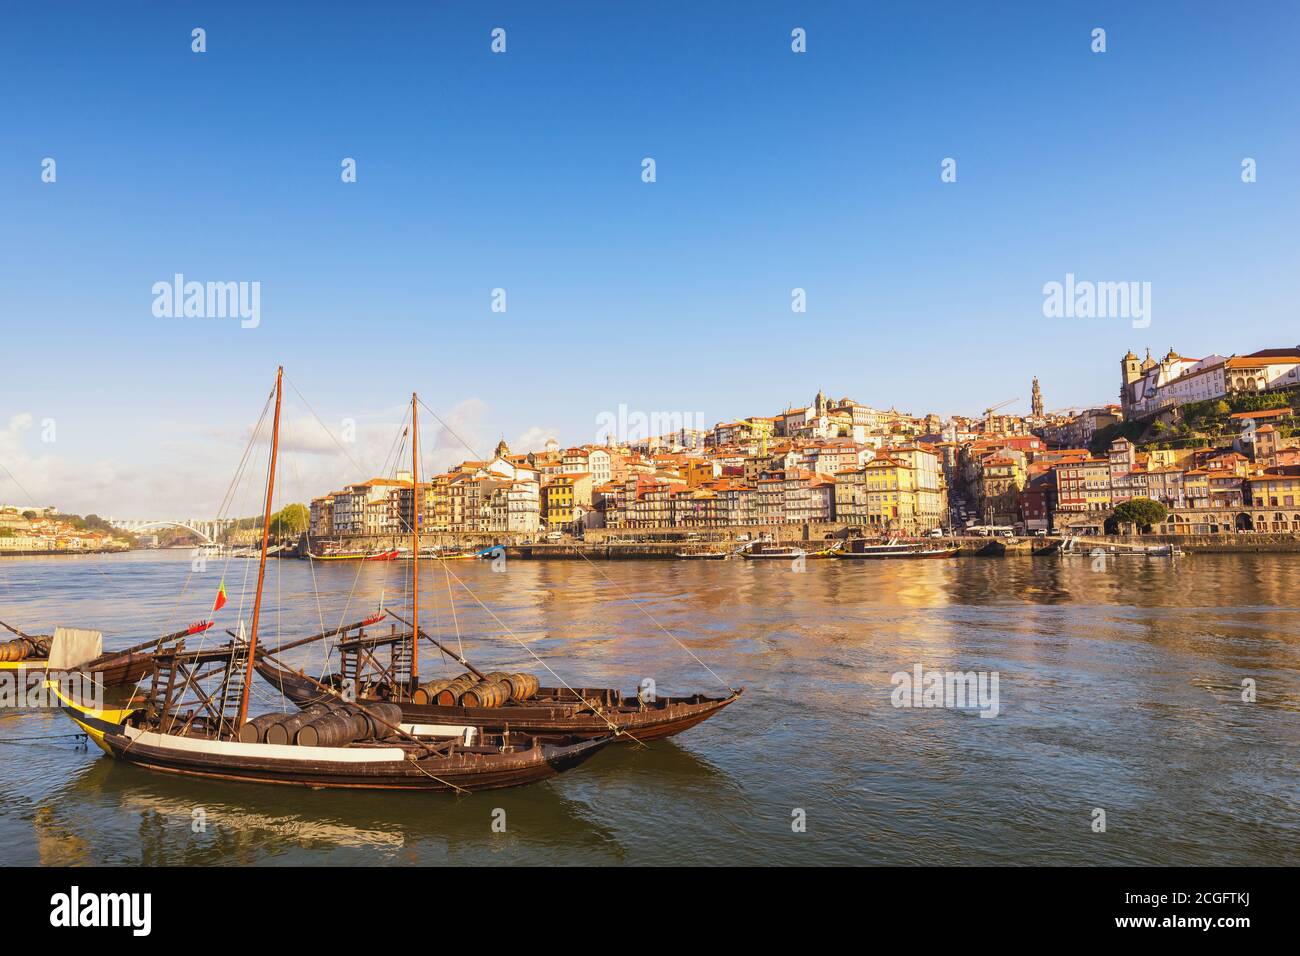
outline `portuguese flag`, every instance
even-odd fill
[[[227,595],[223,579],[220,584],[214,603],[212,613],[214,614],[220,610],[227,602]]]

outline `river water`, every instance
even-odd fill
[[[540,672],[521,641],[573,685],[634,687],[652,677],[660,694],[723,691],[719,681],[663,632],[668,630],[726,682],[747,688],[740,702],[677,738],[646,747],[610,747],[577,769],[543,785],[466,796],[322,791],[181,779],[125,765],[63,737],[75,727],[59,712],[0,712],[0,864],[836,864],[1300,864],[1300,555],[1191,555],[1175,559],[1116,558],[1099,567],[1087,557],[855,562],[810,560],[802,572],[787,562],[513,561],[499,574],[486,562],[458,562],[422,565],[422,625],[490,668]],[[204,617],[223,575],[231,599],[217,623],[230,628],[250,604],[255,561],[210,561],[196,569],[188,551],[77,558],[0,559],[0,619],[43,634],[60,625],[101,629],[107,648],[123,647]],[[380,602],[404,604],[410,565],[284,561],[269,564],[261,636],[271,645],[364,616]],[[924,671],[961,671],[997,677],[997,708],[895,707],[899,684],[919,666]],[[269,687],[259,683],[253,712],[284,705]],[[289,658],[319,671],[322,651],[305,649]],[[445,666],[426,649],[421,673],[441,673]]]

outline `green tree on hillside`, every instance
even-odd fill
[[[283,537],[297,536],[306,531],[310,523],[310,511],[304,504],[296,503],[285,506],[279,511],[272,515],[270,528],[272,536]]]

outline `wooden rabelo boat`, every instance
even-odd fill
[[[223,647],[190,649],[180,646],[153,656],[157,667],[143,705],[114,710],[90,708],[59,692],[55,681],[46,682],[60,696],[63,709],[105,751],[118,759],[153,770],[183,775],[320,788],[465,791],[504,787],[546,779],[589,758],[612,739],[609,734],[588,739],[569,735],[527,734],[514,729],[489,734],[467,724],[416,724],[405,719],[398,707],[374,702],[350,702],[336,694],[312,708],[294,714],[272,713],[248,719],[248,703],[257,651],[279,440],[283,371],[277,371],[258,576],[247,641],[240,634]]]
[[[286,665],[265,649],[258,652],[253,665],[262,678],[302,708],[322,702],[331,694],[347,692],[360,702],[396,703],[404,721],[471,726],[482,732],[503,731],[531,734],[566,734],[585,739],[601,739],[613,733],[617,741],[643,743],[676,735],[704,721],[738,699],[744,689],[733,689],[724,697],[697,695],[673,697],[630,695],[611,688],[583,688],[544,686],[532,675],[482,671],[419,628],[419,561],[412,561],[412,617],[409,622],[389,611],[367,620],[282,645],[275,654],[315,642],[339,637],[340,671],[319,681]],[[420,641],[426,641],[466,669],[459,677],[422,683],[418,668]],[[419,495],[417,397],[411,396],[412,473],[415,496]],[[387,634],[371,635],[365,629],[377,623],[385,613],[394,620]],[[421,554],[419,521],[413,521],[410,553]]]
[[[263,679],[301,707],[321,703],[350,685],[359,700],[396,703],[404,720],[420,723],[448,723],[471,726],[484,730],[502,729],[535,734],[568,734],[587,739],[599,738],[614,732],[618,741],[643,743],[674,736],[702,722],[739,698],[742,689],[720,698],[700,695],[647,699],[608,688],[541,687],[539,680],[519,681],[527,693],[515,696],[512,678],[527,678],[531,676],[482,671],[421,631],[422,638],[433,643],[467,669],[459,677],[420,684],[401,678],[390,661],[394,649],[410,644],[410,630],[393,630],[384,635],[370,636],[362,625],[356,625],[338,644],[342,662],[341,672],[318,681],[277,661],[270,653],[260,654],[255,668]],[[511,684],[510,695],[485,706],[472,698],[480,684]]]

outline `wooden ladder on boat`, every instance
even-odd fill
[[[149,715],[159,721],[170,711],[171,699],[173,693],[175,672],[175,657],[171,654],[162,654],[157,656],[146,705]],[[185,648],[182,640],[177,646],[177,651]]]
[[[413,654],[413,640],[398,640],[391,645],[390,656],[390,672],[393,686],[403,692],[411,686]]]
[[[356,649],[343,649],[341,653],[340,670],[341,687],[359,687],[359,680],[362,669],[360,651]]]
[[[231,649],[231,660],[220,689],[213,699],[213,703],[220,718],[219,734],[223,736],[238,733],[239,728],[234,726],[237,720],[245,681],[246,648],[244,654],[240,654],[240,648],[236,646]]]

